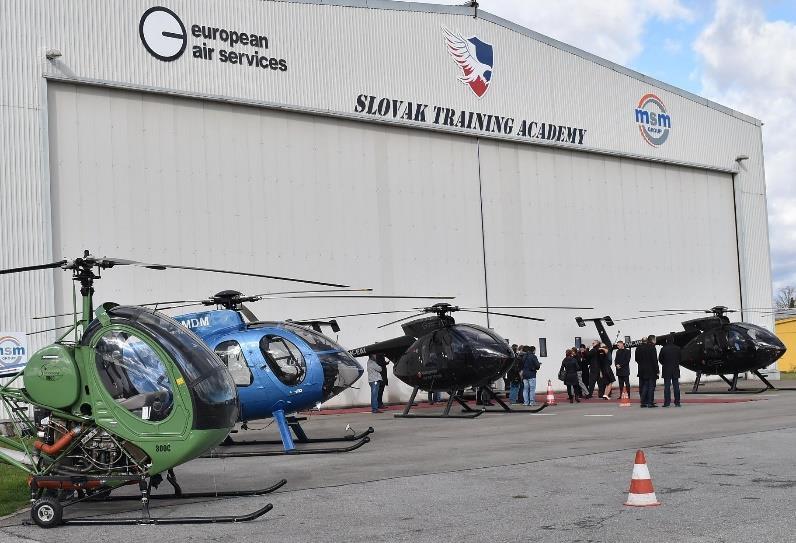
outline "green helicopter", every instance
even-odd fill
[[[224,364],[196,335],[169,316],[142,306],[123,306],[109,302],[93,310],[94,281],[100,278],[102,271],[116,266],[133,265],[159,270],[171,268],[242,275],[339,287],[343,285],[256,274],[212,269],[144,263],[121,259],[93,257],[86,250],[82,258],[0,271],[5,274],[55,268],[71,271],[73,280],[81,285],[82,313],[55,342],[32,355],[25,367],[0,389],[0,400],[11,417],[16,437],[0,436],[0,459],[30,474],[31,516],[36,525],[47,528],[61,524],[165,524],[251,521],[272,509],[271,503],[246,516],[154,518],[149,515],[150,498],[245,496],[266,494],[286,484],[284,480],[264,490],[182,494],[172,468],[198,457],[223,441],[237,421],[239,408],[236,387]],[[63,508],[90,499],[107,498],[112,490],[124,485],[138,485],[142,507],[142,517],[110,520],[90,518],[63,519]],[[175,491],[174,495],[150,495],[161,481],[164,472]],[[34,418],[29,417],[28,405],[34,406]]]

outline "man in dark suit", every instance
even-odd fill
[[[681,407],[679,382],[680,372],[679,368],[682,358],[681,349],[674,341],[674,337],[670,336],[666,344],[661,350],[659,356],[659,360],[662,370],[662,376],[664,380],[664,402],[663,407],[669,407],[671,403],[671,395],[670,386],[674,391],[674,401],[676,407]]]
[[[654,335],[650,335],[645,343],[636,347],[635,360],[638,365],[638,371],[640,394],[641,407],[658,407],[654,402],[654,394],[656,383],[658,376],[658,364],[656,348],[655,349],[656,339]]]
[[[385,389],[388,384],[388,366],[389,362],[384,355],[380,354],[376,355],[377,362],[381,369],[381,373],[382,379],[379,383],[378,398],[378,409],[381,409],[385,407],[383,397]]]

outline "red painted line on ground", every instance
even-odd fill
[[[681,399],[681,404],[726,404],[750,402],[765,399],[765,396],[751,397],[702,397],[688,396]],[[312,415],[330,415],[364,413],[371,413],[370,406],[355,406],[346,408],[323,408],[319,411],[315,410],[304,411],[303,414]],[[615,397],[610,400],[605,400],[595,396],[589,400],[581,400],[582,405],[618,405],[619,399]],[[416,405],[411,409],[444,409],[445,401],[432,404],[426,401],[416,401]],[[405,404],[390,404],[381,409],[385,412],[400,412],[405,408]],[[564,393],[555,393],[557,403],[568,403],[568,396]],[[541,405],[545,401],[546,393],[538,393],[536,397],[536,404]],[[662,391],[656,389],[656,402],[660,407],[663,402]],[[637,393],[630,400],[631,404],[639,404],[639,399]],[[466,402],[475,409],[480,409],[473,400]],[[451,409],[459,409],[459,405],[455,403]],[[498,404],[494,404],[493,409],[499,408]]]

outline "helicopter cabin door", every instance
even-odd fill
[[[268,393],[260,395],[256,404],[256,410],[269,416],[271,411],[280,409],[290,413],[296,406],[303,407],[302,402],[298,398],[308,387],[312,387],[315,379],[308,379],[311,368],[307,360],[313,355],[311,350],[303,344],[301,340],[294,335],[273,329],[262,335],[259,341],[259,354],[261,358],[258,369],[262,377],[263,387]]]
[[[114,429],[120,425],[137,435],[162,434],[180,435],[186,431],[188,420],[184,415],[184,401],[174,384],[182,382],[182,376],[173,373],[174,366],[165,362],[170,359],[155,343],[131,330],[116,330],[110,329],[101,334],[94,346],[94,359],[97,379],[105,394],[100,395],[103,399],[94,402],[95,416],[99,424]]]

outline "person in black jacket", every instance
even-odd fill
[[[573,395],[576,402],[580,403],[581,392],[579,383],[578,372],[580,371],[578,359],[575,356],[575,349],[567,349],[561,367],[565,372],[565,382],[570,403],[573,403]]]
[[[655,346],[656,339],[653,334],[647,337],[647,342],[637,347],[635,355],[635,360],[638,365],[638,372],[640,393],[641,407],[658,407],[654,402],[654,394],[656,382],[658,375],[658,367],[657,354]]]
[[[587,397],[589,393],[588,388],[589,378],[588,351],[587,347],[582,343],[575,352],[574,357],[578,360],[579,366],[579,376],[580,380],[583,384],[582,388],[582,397]]]
[[[599,349],[599,364],[600,368],[599,391],[599,396],[606,400],[610,400],[613,387],[613,384],[616,380],[615,376],[611,367],[611,356],[608,347],[604,344],[600,344]]]
[[[536,349],[535,346],[523,346],[523,356],[521,366],[521,375],[523,383],[523,393],[524,405],[529,406],[535,406],[536,377],[537,372],[540,368],[541,364],[535,354]]]
[[[589,372],[588,394],[586,398],[592,398],[594,391],[600,377],[600,342],[596,340],[593,340],[591,349],[587,353],[587,357]]]
[[[679,366],[682,359],[681,349],[674,341],[674,337],[670,335],[666,345],[660,350],[659,359],[662,369],[662,376],[664,380],[664,402],[663,407],[669,407],[671,402],[670,387],[674,389],[674,399],[676,407],[681,407],[679,381],[680,373]]]
[[[378,365],[381,367],[381,371],[382,379],[379,383],[378,398],[378,408],[381,409],[385,407],[383,400],[383,397],[385,389],[388,384],[388,366],[389,362],[384,355],[378,354],[377,353],[376,357]]]
[[[626,349],[623,341],[619,341],[616,345],[614,362],[616,369],[616,374],[619,384],[619,394],[626,393],[628,398],[630,397],[630,384],[629,380],[630,372],[630,360],[631,354],[629,349]]]
[[[511,347],[514,352],[514,359],[511,365],[507,371],[506,378],[509,384],[509,400],[511,404],[516,404],[520,402],[521,387],[522,383],[521,381],[519,364],[520,364],[519,354],[517,352],[517,346],[516,344]]]

